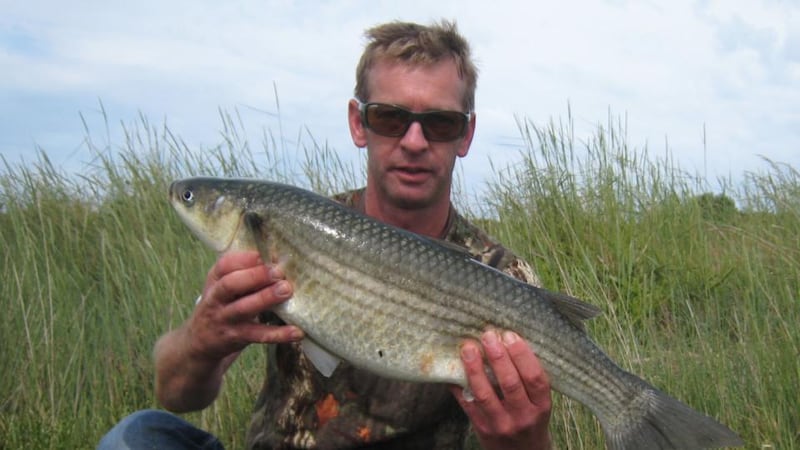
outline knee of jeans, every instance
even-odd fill
[[[138,436],[139,440],[152,439],[149,435],[161,428],[168,427],[181,419],[168,412],[159,410],[150,409],[137,411],[125,417],[112,428],[106,435],[101,438],[98,449],[119,449],[130,448],[126,443],[130,438],[131,435]]]
[[[143,410],[137,411],[124,418],[120,422],[121,425],[127,428],[140,428],[144,429],[165,426],[169,426],[170,423],[179,422],[183,420],[167,411],[152,409]]]

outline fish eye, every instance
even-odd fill
[[[194,195],[192,190],[190,189],[186,189],[188,190],[183,191],[182,196],[183,201],[189,203],[193,202],[194,198]]]

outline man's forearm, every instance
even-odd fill
[[[208,360],[193,354],[189,345],[189,338],[186,327],[184,326],[166,334],[159,339],[154,348],[156,372],[156,395],[159,402],[164,408],[174,412],[189,412],[203,409],[212,403],[216,398],[221,388],[224,373],[237,356],[238,352],[230,355],[222,360]]]

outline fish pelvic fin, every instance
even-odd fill
[[[744,443],[737,434],[714,419],[699,412],[642,381],[637,378],[638,382],[647,386],[630,404],[628,410],[613,419],[599,417],[606,436],[608,450],[665,450],[669,449],[694,450],[727,447],[742,447]]]
[[[305,355],[318,371],[326,378],[331,376],[336,368],[340,364],[341,359],[324,349],[311,339],[306,338],[301,341],[301,347]]]

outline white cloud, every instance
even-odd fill
[[[518,159],[521,140],[514,117],[526,117],[543,126],[550,118],[565,119],[569,103],[580,141],[610,114],[626,117],[631,146],[649,145],[652,154],[660,154],[667,138],[677,159],[691,169],[739,173],[757,166],[759,153],[799,165],[800,116],[800,6],[780,1],[627,2],[623,1],[507,2],[410,0],[400,5],[388,1],[290,2],[276,1],[229,2],[138,2],[112,5],[99,1],[63,8],[59,2],[4,2],[0,19],[0,66],[0,93],[13,99],[0,106],[1,115],[14,115],[13,125],[0,125],[0,145],[5,155],[39,141],[49,152],[73,152],[83,133],[77,113],[96,115],[98,98],[103,101],[114,123],[134,121],[139,109],[154,123],[166,118],[172,130],[193,146],[211,145],[221,128],[217,108],[240,111],[249,130],[259,137],[262,126],[277,134],[280,126],[290,146],[306,125],[317,140],[325,141],[345,154],[356,154],[345,126],[345,103],[352,94],[355,65],[362,49],[364,28],[391,19],[427,21],[443,17],[457,19],[459,27],[471,42],[481,70],[478,92],[478,134],[470,156],[463,162],[469,178],[488,177],[488,157],[499,165]],[[274,90],[276,85],[280,103],[280,123]],[[709,147],[703,149],[703,126]]]

